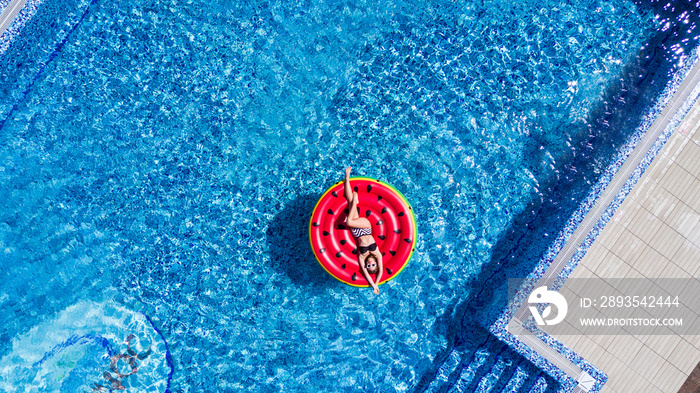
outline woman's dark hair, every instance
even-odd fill
[[[373,255],[368,255],[365,260],[365,266],[367,269],[367,272],[370,274],[377,274],[379,270],[379,267],[378,262],[375,256]],[[369,263],[370,259],[374,261],[375,262],[375,266],[373,269],[367,268],[367,265]]]

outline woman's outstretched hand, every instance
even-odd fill
[[[375,286],[373,290],[373,292],[377,295],[379,294],[379,290],[377,286]]]

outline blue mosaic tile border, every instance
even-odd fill
[[[28,0],[7,29],[0,37],[0,55],[2,55],[9,47],[12,42],[20,33],[26,22],[32,18],[39,6],[44,0]],[[0,5],[0,9],[5,10],[12,0],[5,0]]]
[[[579,383],[544,358],[544,357],[507,331],[507,324],[535,286],[537,282],[545,273],[560,251],[609,184],[614,176],[659,116],[692,68],[699,65],[700,47],[685,65],[679,70],[655,104],[645,115],[641,124],[630,139],[621,149],[600,179],[592,188],[584,201],[568,221],[566,226],[554,241],[513,300],[490,329],[492,333],[560,382],[562,392],[571,392]],[[664,145],[679,125],[700,95],[700,85],[697,85],[667,125],[633,173],[623,186],[571,258],[551,287],[556,290],[561,287],[607,224]],[[595,379],[595,383],[589,392],[598,393],[608,379],[607,375],[553,337],[540,330],[535,324],[525,327],[553,349],[579,367]]]

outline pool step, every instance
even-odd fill
[[[427,392],[435,392],[448,382],[450,376],[454,374],[455,371],[462,362],[465,355],[465,352],[455,349],[453,349],[437,371],[435,378],[431,382],[426,391]]]
[[[458,379],[450,391],[457,393],[465,392],[475,379],[479,372],[483,367],[490,355],[486,349],[481,348],[475,352],[474,359],[464,367],[462,369]]]
[[[500,379],[506,369],[510,370],[513,362],[512,360],[503,356],[499,356],[494,364],[486,375],[482,377],[477,386],[477,391],[485,393],[491,393],[496,386],[502,381]]]
[[[541,375],[540,376],[539,375],[535,381],[535,382],[529,390],[529,392],[536,393],[545,393],[547,390],[547,382],[545,377]]]
[[[453,349],[447,356],[436,372],[435,376],[425,391],[429,393],[445,392],[454,393],[478,392],[483,393],[512,392],[516,393],[527,392],[548,393],[556,390],[556,383],[546,374],[505,344],[492,337],[488,337],[485,342],[473,349],[459,348]]]
[[[527,361],[523,361],[518,367],[521,368],[521,373],[519,376],[517,369],[510,380],[515,382],[513,387],[509,386],[503,389],[503,392],[534,393],[544,393],[557,392],[559,391],[558,386],[551,377],[541,370],[537,368],[531,363]],[[519,386],[515,386],[516,382]]]
[[[518,392],[523,386],[529,375],[523,366],[518,365],[515,369],[511,377],[508,381],[506,385],[503,390],[505,392]]]

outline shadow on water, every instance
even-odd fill
[[[318,197],[314,195],[301,195],[288,203],[273,219],[266,232],[270,255],[271,265],[279,271],[284,272],[295,285],[302,285],[320,287],[326,287],[334,284],[334,280],[327,274],[317,261],[311,249],[308,234],[308,228],[310,217]]]
[[[670,74],[678,69],[671,48],[681,45],[688,54],[698,44],[691,31],[676,22],[673,29],[656,32],[634,62],[624,69],[620,80],[607,90],[602,103],[592,111],[588,120],[592,127],[588,138],[582,142],[576,155],[561,171],[558,179],[542,190],[542,196],[531,203],[514,219],[512,225],[494,247],[491,260],[470,284],[469,297],[460,303],[451,305],[433,326],[434,333],[446,337],[448,346],[436,356],[433,363],[415,387],[414,392],[425,392],[452,352],[458,350],[468,354],[496,339],[487,330],[495,321],[508,302],[508,278],[524,277],[533,270],[547,249],[600,176],[600,170],[595,168],[595,161],[608,162],[641,123],[645,112],[654,105],[657,98],[665,88]],[[697,18],[700,13],[700,8],[686,1],[678,1],[673,8],[658,2],[648,3],[636,2],[639,8],[674,22],[685,12]],[[449,389],[459,376],[462,367],[461,363],[438,392]],[[549,378],[547,392],[559,384]],[[523,359],[521,355],[513,353],[515,361]],[[477,355],[466,355],[467,363]],[[477,387],[473,381],[468,391]]]

